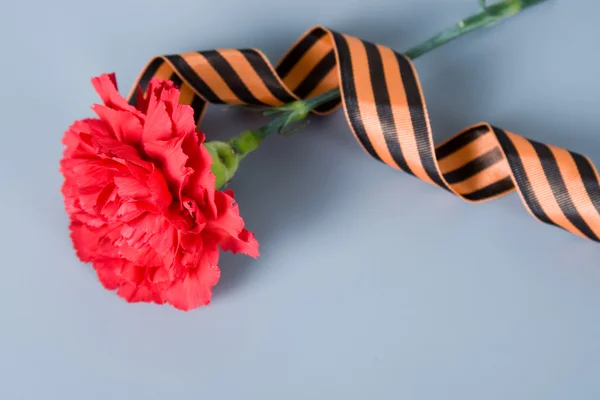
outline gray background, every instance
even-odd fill
[[[302,0],[226,1],[21,0],[2,3],[0,31],[2,88],[0,98],[2,128],[0,143],[2,272],[0,278],[0,398],[5,399],[561,399],[599,399],[600,393],[600,246],[532,220],[515,194],[486,204],[472,205],[366,157],[351,135],[341,112],[313,122],[310,128],[289,139],[274,138],[247,161],[233,183],[247,223],[261,241],[262,256],[257,262],[240,255],[222,257],[222,277],[210,306],[188,313],[148,304],[129,304],[102,288],[90,267],[77,261],[69,240],[58,171],[62,133],[73,120],[93,115],[89,106],[98,100],[88,81],[92,76],[115,70],[124,93],[152,55],[222,47],[259,47],[275,62],[303,31],[318,23],[402,51],[478,8],[475,0],[347,1]],[[492,29],[463,38],[416,61],[438,142],[471,123],[484,120],[535,139],[585,153],[600,164],[598,50],[600,4],[596,0],[550,1]],[[245,113],[211,111],[203,127],[209,135],[228,136],[261,122]]]

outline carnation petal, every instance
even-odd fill
[[[142,136],[142,143],[145,150],[146,143],[151,141],[166,140],[170,139],[172,136],[172,130],[171,121],[163,103],[159,103],[152,108],[152,102],[149,107],[149,112],[151,109],[154,113],[148,115],[146,123],[144,125]]]
[[[79,134],[83,133],[91,135],[99,136],[110,137],[110,132],[109,128],[105,122],[99,119],[93,118],[88,118],[75,122],[71,127],[71,129]]]
[[[176,279],[173,269],[169,268],[165,268],[164,266],[159,266],[161,267],[149,268],[147,279],[154,285],[158,287],[165,284],[164,289],[166,290]]]
[[[115,244],[118,248],[118,253],[120,257],[137,264],[145,266],[156,266],[160,265],[164,262],[162,257],[153,249],[149,246],[144,244],[148,242],[145,240],[133,241],[123,240],[118,240]]]
[[[181,133],[183,137],[189,134],[194,134],[196,127],[196,123],[194,117],[194,111],[192,107],[188,105],[177,104],[174,108],[171,117],[172,122],[175,132]],[[176,94],[179,96],[179,93]]]
[[[98,209],[100,196],[104,195],[102,186],[93,188],[91,191],[89,188],[86,190],[79,190],[79,194],[78,198],[81,209],[92,215],[96,214],[96,210]]]
[[[62,167],[66,174],[70,176],[76,183],[79,187],[83,188],[93,186],[98,186],[110,182],[115,173],[123,172],[128,170],[122,164],[108,159],[101,160],[95,159],[89,159],[76,158],[72,159],[64,159],[61,164]]]
[[[109,230],[108,226],[103,226],[95,228],[89,226],[77,220],[72,220],[69,227],[73,244],[77,255],[83,262],[90,262],[95,260],[104,258],[104,253],[101,244],[102,239],[105,237]]]
[[[85,119],[74,122],[65,133],[61,143],[66,146],[63,155],[63,159],[68,159],[81,156],[88,157],[95,154],[94,148],[89,143],[89,141],[82,140],[82,134],[88,137],[91,135],[108,137],[112,136],[105,122],[98,119]]]
[[[175,111],[179,104],[180,92],[178,88],[174,85],[172,81],[165,81],[157,80],[158,86],[162,86],[162,90],[157,91],[160,101],[164,103],[167,111],[171,116]]]
[[[128,104],[126,100],[119,94],[116,83],[116,77],[114,73],[109,74],[104,74],[98,77],[92,78],[92,83],[98,94],[106,106],[116,109],[129,111],[143,118],[143,115],[136,108]]]
[[[93,266],[97,274],[100,281],[105,288],[109,290],[113,290],[118,289],[122,282],[122,278],[120,274],[122,267],[123,260],[113,259],[108,259],[110,260],[94,262]]]
[[[122,199],[128,201],[130,200],[145,199],[150,197],[150,192],[147,186],[143,183],[131,176],[124,175],[114,177],[114,182],[117,188],[117,192]]]
[[[187,275],[183,281],[174,283],[165,293],[165,298],[167,302],[176,308],[184,311],[188,311],[200,306],[209,304],[212,296],[212,287],[217,283],[220,276],[220,269],[216,266],[210,266],[206,265],[193,269],[189,270]]]
[[[183,192],[189,197],[194,199],[201,206],[206,207],[207,211],[215,216],[217,212],[214,202],[214,198],[216,179],[211,169],[213,160],[207,149],[202,145],[205,139],[205,135],[200,132],[194,132],[186,136],[182,144],[183,151],[189,157],[186,165],[194,171],[190,177]]]
[[[138,265],[133,262],[124,262],[122,266],[121,272],[120,274],[124,281],[132,284],[138,286],[142,284],[146,279],[146,272],[147,268]]]
[[[239,207],[232,197],[233,191],[227,191],[225,192],[215,191],[215,203],[218,210],[218,214],[216,218],[208,222],[207,227],[207,231],[214,235],[217,239],[220,247],[225,251],[239,252],[254,257],[259,257],[258,242],[252,233],[244,229],[244,221],[239,213]]]
[[[220,247],[225,251],[229,251],[235,254],[240,253],[256,258],[260,255],[259,250],[259,242],[255,239],[254,234],[244,229],[237,237],[231,236],[223,237],[219,244]]]
[[[161,209],[167,209],[172,201],[172,196],[168,188],[168,185],[165,179],[163,174],[157,169],[153,169],[148,178],[146,182],[151,195],[151,199],[153,203],[157,205]]]
[[[123,164],[129,163],[137,166],[147,171],[151,171],[153,168],[152,164],[146,161],[142,160],[136,148],[124,143],[111,138],[103,137],[94,137],[91,138],[91,142],[94,147],[97,154],[106,156],[122,163]]]
[[[166,109],[165,103],[161,101],[158,97],[149,90],[150,94],[146,118],[143,129],[142,140],[143,144],[149,141],[167,140],[173,137],[172,132],[173,132],[171,119]]]
[[[147,212],[146,207],[143,207],[144,202],[140,201],[132,201],[124,202],[120,201],[117,209],[114,215],[114,217],[119,219],[125,222],[129,222],[141,216]]]
[[[139,145],[142,135],[142,125],[139,118],[130,112],[118,110],[101,105],[93,105],[93,110],[100,118],[103,121],[109,126],[114,138],[125,143],[135,146]]]
[[[173,103],[177,102],[179,96],[175,92],[170,95],[162,93],[166,90],[170,90],[173,89],[178,90],[175,85],[173,81],[164,79],[156,78],[152,78],[149,82],[146,92],[147,92],[146,96],[149,98],[155,97],[154,98]]]
[[[152,292],[148,286],[144,285],[136,285],[129,283],[125,283],[117,290],[117,295],[123,298],[128,302],[132,303],[137,302],[151,302],[154,300],[154,296]]]
[[[182,148],[184,137],[178,137],[168,140],[146,141],[144,144],[144,149],[147,155],[160,165],[164,175],[168,182],[171,183],[172,189],[177,195],[181,199],[183,189],[187,183],[190,176],[194,172],[192,168],[185,167],[189,157],[184,152]]]
[[[215,218],[208,223],[208,228],[217,232],[222,232],[222,234],[228,234],[236,237],[244,228],[244,221],[239,213],[239,207],[230,193],[220,191],[216,191],[214,196],[215,200],[215,205],[217,209],[217,214]]]

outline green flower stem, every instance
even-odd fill
[[[204,144],[213,158],[213,171],[217,178],[217,188],[222,187],[233,177],[242,159],[257,148],[262,140],[274,133],[289,135],[306,125],[297,123],[305,120],[311,111],[320,106],[340,97],[340,92],[337,88],[309,99],[296,101],[279,107],[258,109],[266,115],[278,115],[272,121],[259,128],[246,131],[227,142],[208,142]],[[407,58],[414,59],[461,36],[479,29],[491,26],[545,0],[504,0],[487,6],[486,0],[479,0],[481,7],[480,12],[462,20],[403,53]]]
[[[310,108],[302,102],[296,102],[289,104],[290,108],[267,124],[257,129],[244,131],[239,135],[226,142],[218,141],[209,141],[204,144],[205,148],[209,151],[213,160],[212,170],[216,177],[216,188],[220,188],[230,181],[237,170],[241,161],[248,154],[257,148],[262,140],[272,134],[277,132],[281,133],[283,127],[290,125],[305,119],[310,111]]]
[[[506,0],[496,3],[487,6],[485,0],[479,0],[483,10],[476,14],[460,21],[455,25],[444,30],[418,45],[408,50],[404,54],[409,58],[414,59],[426,53],[463,35],[478,29],[491,26],[500,21],[509,18],[522,11],[537,4],[548,0]]]

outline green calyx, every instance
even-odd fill
[[[216,178],[216,188],[218,189],[222,187],[231,180],[238,168],[242,157],[239,156],[228,143],[219,141],[211,141],[204,144],[213,159],[212,170]]]
[[[212,170],[216,178],[216,188],[220,189],[230,181],[238,169],[241,161],[252,151],[256,149],[262,140],[254,131],[249,130],[242,133],[228,142],[220,141],[210,141],[203,144],[213,159]]]

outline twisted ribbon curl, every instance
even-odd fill
[[[304,34],[274,68],[260,51],[253,49],[221,49],[155,57],[143,69],[128,97],[130,105],[136,102],[136,90],[145,90],[151,78],[171,79],[181,89],[180,103],[192,105],[199,125],[208,103],[278,106],[301,99],[309,98],[339,87],[342,98],[319,106],[314,112],[321,115],[330,113],[342,105],[355,137],[367,153],[386,164],[444,189],[470,202],[481,202],[505,195],[516,189],[529,212],[541,222],[557,226],[577,235],[597,241],[600,236],[600,189],[598,173],[587,157],[564,149],[540,143],[484,123],[469,127],[438,146],[434,146],[427,110],[414,66],[408,58],[386,47],[365,41],[321,27],[315,27]]]

